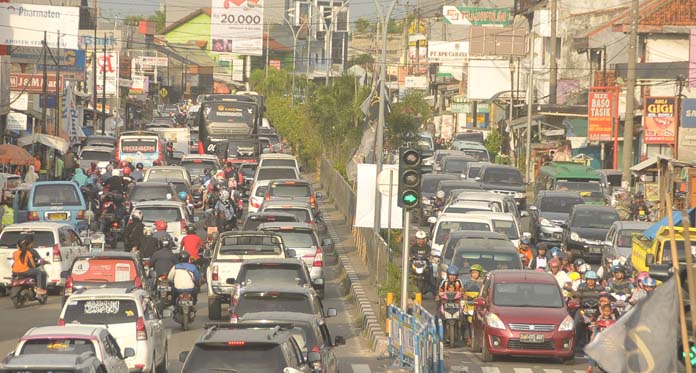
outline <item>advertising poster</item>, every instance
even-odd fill
[[[645,97],[644,102],[643,124],[644,136],[644,143],[649,144],[671,144],[675,143],[676,137],[676,97]]]
[[[212,0],[211,21],[211,52],[234,53],[244,55],[261,56],[263,51],[263,6],[264,0]]]
[[[599,90],[591,89],[589,93],[588,102],[588,132],[587,137],[589,141],[611,141],[615,108],[615,101],[614,92],[603,90]]]
[[[106,54],[102,53],[97,53],[97,91],[100,96],[103,91],[103,84],[104,74],[106,77],[106,82],[105,86],[106,95],[114,95],[118,93],[119,81],[119,57],[118,52],[107,52]]]
[[[79,11],[80,7],[68,7],[14,3],[0,3],[0,44],[13,46],[34,47],[42,47],[45,33],[46,45],[50,48],[56,48],[58,44],[58,33],[60,33],[60,47],[66,49],[78,49]]]

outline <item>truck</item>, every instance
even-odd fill
[[[654,235],[650,234],[645,234],[648,230],[642,234],[634,234],[632,240],[632,247],[631,262],[635,274],[642,272],[650,272],[650,267],[657,267],[672,263],[671,242],[670,238],[669,227],[664,225],[659,227]],[[684,234],[684,228],[680,227],[674,227],[678,255],[680,264],[686,262],[686,256]],[[690,256],[696,254],[696,228],[690,227],[689,232],[692,238],[690,252]]]
[[[182,127],[184,128],[157,128],[156,130],[165,141],[169,144],[171,144],[174,155],[174,158],[179,159],[183,158],[183,156],[189,154],[190,150],[190,133],[188,128]]]

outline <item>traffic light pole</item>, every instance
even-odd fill
[[[405,312],[407,310],[408,290],[409,261],[410,253],[409,255],[410,217],[410,209],[404,209],[403,222],[403,245],[401,287],[401,310]]]

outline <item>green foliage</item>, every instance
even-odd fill
[[[166,27],[166,13],[158,10],[155,14],[149,17],[148,21],[154,22],[156,25],[156,31],[157,33],[161,33]]]
[[[503,137],[497,129],[493,129],[489,134],[484,143],[484,144],[490,155],[491,159],[496,159],[496,157],[499,153],[502,145]]]
[[[356,28],[356,32],[360,33],[364,33],[371,32],[373,28],[372,29],[372,24],[366,19],[361,17],[356,20],[355,26]]]
[[[348,60],[348,67],[350,67],[356,65],[364,65],[373,64],[375,60],[373,56],[369,54],[360,54],[362,55],[355,56]]]
[[[402,21],[397,21],[393,19],[390,19],[388,23],[387,32],[390,33],[401,33],[403,32],[404,22]]]
[[[384,283],[378,287],[378,291],[380,298],[385,298],[388,293],[394,293],[394,304],[400,304],[401,294],[401,282],[402,274],[401,268],[391,263],[387,263],[387,277]],[[418,290],[415,282],[412,277],[409,277],[407,288],[409,297],[413,298]]]
[[[402,143],[410,140],[408,134],[416,134],[423,123],[425,123],[432,118],[432,110],[428,104],[424,99],[424,95],[419,92],[408,92],[403,100],[393,105],[391,111],[386,119],[387,131],[385,136],[387,143],[391,149],[398,148]]]

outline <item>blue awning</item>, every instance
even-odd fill
[[[658,231],[661,227],[670,225],[669,224],[667,215],[663,218],[654,224],[649,228],[643,232],[644,236],[652,240],[655,238]],[[682,210],[673,212],[674,226],[682,226]],[[692,208],[687,211],[691,227],[695,226],[694,224],[696,220],[696,208]]]

